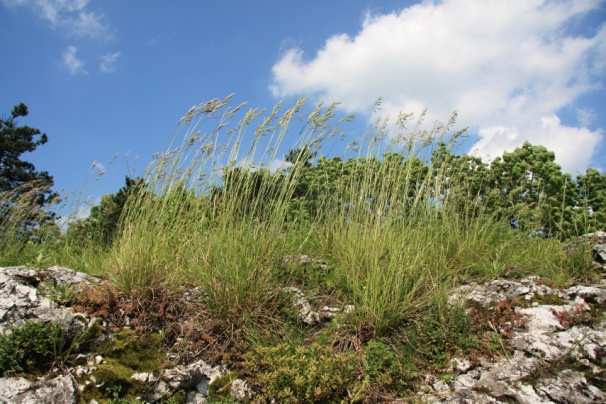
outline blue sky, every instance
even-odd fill
[[[447,112],[457,110],[474,136],[470,151],[488,159],[527,140],[551,147],[567,171],[577,172],[589,165],[606,168],[606,94],[604,87],[606,74],[606,3],[597,0],[519,1],[450,0],[430,2],[349,0],[290,2],[268,0],[227,2],[219,0],[169,2],[156,0],[0,0],[0,35],[4,55],[0,68],[0,110],[5,115],[16,102],[25,102],[30,108],[30,116],[23,122],[47,132],[50,141],[29,157],[39,169],[47,170],[55,177],[56,189],[93,198],[121,187],[125,173],[140,174],[153,153],[166,149],[179,117],[193,104],[233,92],[253,105],[270,106],[278,99],[305,95],[318,100],[343,100],[342,109],[372,120],[371,105],[379,95],[385,98],[385,114],[402,109],[413,112],[429,107],[432,118],[444,119]],[[106,175],[97,179],[92,166],[95,160],[105,167]]]

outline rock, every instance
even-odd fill
[[[46,272],[44,271],[39,272],[25,267],[0,268],[0,334],[28,320],[35,320],[45,322],[58,322],[66,332],[69,339],[86,328],[90,324],[88,318],[82,314],[76,313],[70,308],[62,306],[41,294],[38,288]],[[77,279],[87,279],[88,275],[82,274],[62,268],[50,269],[49,276],[56,276],[57,283],[64,280],[69,284]]]
[[[235,399],[239,401],[243,401],[251,399],[253,394],[252,390],[245,381],[240,379],[236,379],[231,382],[230,390],[231,396]]]
[[[606,262],[606,243],[601,243],[603,244],[598,244],[594,245],[592,250],[593,256],[595,261],[601,264],[605,264]]]
[[[154,383],[159,379],[153,373],[145,372],[139,372],[132,375],[131,376],[131,380],[132,380],[137,383],[142,384],[150,383]]]
[[[152,392],[143,397],[146,401],[154,402],[160,400],[169,396],[180,390],[189,391],[187,403],[206,403],[210,385],[218,379],[226,375],[227,371],[224,367],[220,366],[213,367],[202,360],[199,360],[188,365],[182,365],[161,371],[158,376],[151,373],[136,373],[131,376],[133,380],[143,384],[152,384]],[[235,400],[245,400],[252,397],[252,391],[245,381],[238,379],[234,379],[231,383],[230,388],[230,392]]]
[[[299,315],[299,319],[304,323],[310,325],[314,325],[320,323],[321,317],[319,313],[313,310],[311,305],[301,290],[295,287],[288,287],[283,290],[293,294],[293,304],[298,310]]]
[[[589,384],[583,374],[577,371],[565,369],[556,376],[539,381],[534,387],[536,391],[547,397],[557,403],[591,403],[606,402],[606,394],[596,387]]]
[[[499,280],[481,284],[474,284],[455,289],[452,301],[471,301],[486,307],[505,299],[520,298],[531,301],[534,296],[547,295],[559,296],[563,304],[541,304],[540,298],[531,305],[525,304],[514,309],[524,320],[525,327],[513,329],[511,333],[501,336],[508,339],[503,343],[513,349],[513,356],[499,359],[479,358],[479,364],[472,366],[463,359],[452,359],[450,366],[456,376],[448,383],[440,383],[430,379],[425,379],[429,388],[419,394],[423,401],[433,403],[500,403],[505,402],[528,403],[591,403],[606,402],[606,396],[587,374],[600,374],[605,371],[600,361],[606,351],[606,320],[587,325],[585,314],[591,309],[590,304],[603,306],[606,301],[606,286],[603,282],[595,285],[578,285],[562,290],[553,289],[541,284],[538,279],[530,277],[517,281]]]
[[[352,305],[347,305],[342,309],[330,306],[324,306],[318,311],[314,310],[303,292],[299,288],[293,287],[285,287],[284,291],[293,295],[293,304],[298,311],[299,320],[308,325],[315,325],[325,321],[327,321],[335,317],[340,313],[352,313],[356,308]]]
[[[195,391],[191,391],[187,396],[186,400],[186,404],[206,404],[208,401],[205,395],[202,394]]]
[[[577,285],[569,288],[565,290],[566,295],[571,299],[579,297],[588,302],[594,302],[598,304],[602,304],[606,302],[606,287],[605,287]]]
[[[76,404],[78,398],[77,387],[74,379],[70,375],[53,378],[36,382],[31,382],[23,378],[0,378],[0,403],[21,404]]]
[[[327,270],[328,266],[324,260],[317,258],[310,257],[309,255],[292,255],[283,257],[282,262],[284,266],[292,265],[307,266],[313,266],[318,268],[322,270]]]
[[[606,243],[606,232],[602,231],[597,231],[592,233],[588,233],[580,237],[580,240],[592,243],[598,244],[602,244]]]
[[[472,283],[458,287],[449,295],[448,302],[451,304],[457,304],[469,302],[475,303],[484,307],[489,306],[506,299],[521,298],[529,300],[536,296],[553,295],[561,297],[563,293],[539,282],[537,277],[532,276],[517,280],[499,279],[483,284]]]
[[[42,272],[46,280],[51,280],[55,285],[70,286],[75,286],[84,284],[88,285],[92,285],[100,283],[100,280],[87,274],[75,271],[71,269],[57,266],[53,266],[43,271]]]
[[[153,394],[146,398],[152,401],[161,399],[178,390],[191,390],[195,388],[202,395],[207,396],[209,384],[224,374],[223,368],[219,367],[212,367],[202,360],[187,365],[183,365],[168,369],[162,371],[154,388]]]
[[[450,367],[454,372],[459,373],[464,373],[471,369],[473,365],[470,361],[464,358],[453,358],[450,363]]]

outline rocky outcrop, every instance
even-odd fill
[[[436,403],[593,403],[606,402],[606,393],[599,389],[605,378],[604,362],[606,350],[606,321],[595,314],[606,309],[606,282],[590,286],[580,285],[561,290],[542,284],[538,278],[530,277],[518,281],[506,280],[497,280],[483,284],[465,285],[455,290],[450,297],[450,303],[463,302],[488,307],[502,301],[516,299],[521,304],[513,309],[523,320],[523,326],[514,327],[505,342],[514,352],[498,360],[483,358],[475,365],[462,358],[453,361],[452,370],[456,375],[448,384],[428,376],[429,389],[421,395],[425,402]],[[541,304],[542,301],[556,301],[559,303]]]
[[[100,283],[99,279],[63,267],[52,267],[45,270],[37,270],[25,267],[0,268],[0,333],[10,333],[12,329],[27,321],[50,322],[60,324],[67,338],[71,339],[94,324],[95,319],[74,310],[51,298],[54,292],[93,287]],[[95,378],[94,373],[106,361],[103,357],[93,352],[79,354],[73,361],[72,368],[66,368],[61,376],[56,368],[46,376],[33,381],[22,377],[0,377],[0,404],[8,403],[15,404],[76,404],[80,393],[90,386],[103,387]],[[206,403],[209,392],[209,386],[217,380],[229,376],[228,370],[221,366],[214,367],[201,360],[189,364],[147,373],[136,373],[131,376],[131,381],[143,387],[141,390],[150,392],[140,397],[142,402],[157,402],[167,398],[179,391],[188,391],[187,403]],[[244,400],[251,395],[251,390],[243,380],[230,377],[226,384],[229,394],[237,400]],[[185,293],[187,299],[195,299],[203,292],[195,288]]]
[[[16,377],[0,378],[0,403],[5,404],[76,404],[78,399],[76,382],[70,375],[65,376],[60,376],[46,380],[33,382],[21,377]]]
[[[69,287],[76,287],[83,284],[92,284],[98,282],[95,278],[62,267],[53,267],[43,271],[39,271],[25,267],[9,267],[0,269],[0,333],[6,332],[15,326],[29,320],[47,322],[56,322],[62,325],[69,337],[88,326],[89,320],[86,316],[74,312],[71,308],[62,306],[40,292],[44,288]]]
[[[153,386],[151,393],[143,397],[144,401],[155,402],[167,397],[180,390],[189,391],[189,401],[197,402],[209,396],[209,386],[221,378],[229,376],[227,371],[224,367],[218,366],[214,367],[201,360],[199,360],[187,365],[183,365],[161,371],[159,374],[149,373],[136,373],[130,378],[135,382],[141,384],[148,384]],[[239,400],[243,400],[250,397],[251,391],[246,382],[240,379],[233,379],[228,383],[232,397]]]

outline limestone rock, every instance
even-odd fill
[[[87,327],[89,320],[82,314],[74,313],[72,309],[60,305],[42,294],[38,287],[46,275],[59,284],[71,285],[75,283],[88,282],[88,275],[82,274],[63,268],[54,267],[46,271],[38,271],[24,267],[0,268],[0,334],[28,320],[33,320],[45,322],[59,322],[67,333],[67,337],[73,336]]]
[[[538,279],[530,277],[517,281],[499,280],[481,284],[466,285],[454,291],[452,301],[471,301],[486,307],[507,298],[520,297],[526,300],[538,295],[557,295],[562,301],[561,305],[533,303],[515,307],[515,312],[525,319],[525,327],[512,330],[506,342],[513,350],[512,356],[494,360],[482,358],[479,365],[469,366],[461,359],[452,360],[450,368],[455,372],[455,378],[448,383],[428,382],[428,389],[420,393],[421,400],[432,403],[597,403],[606,402],[606,396],[587,374],[600,374],[603,370],[602,356],[606,349],[606,319],[590,324],[580,321],[593,305],[603,306],[606,301],[606,285],[602,283],[595,285],[578,285],[562,290],[553,289],[541,284]]]
[[[77,403],[77,387],[75,381],[70,375],[65,376],[61,376],[51,379],[34,382],[29,381],[23,378],[0,378],[0,403],[13,404],[73,404]]]
[[[310,325],[314,325],[320,323],[321,319],[320,314],[314,310],[302,291],[295,287],[289,287],[283,289],[287,292],[292,293],[293,297],[293,305],[297,308],[299,315],[299,319],[304,323]]]
[[[601,264],[605,264],[606,262],[606,243],[601,243],[603,244],[598,244],[594,245],[592,250],[593,256],[595,261]]]
[[[146,373],[136,374],[132,377],[138,381],[144,381],[147,383],[154,383],[153,392],[144,398],[148,401],[154,402],[169,396],[179,390],[183,390],[192,392],[188,396],[188,402],[195,403],[204,403],[208,394],[209,387],[213,382],[226,374],[226,369],[220,366],[213,367],[202,360],[199,360],[190,364],[177,366],[173,368],[163,370],[157,377]],[[238,379],[232,381],[230,391],[235,399],[243,399],[250,396],[251,391],[245,381]]]
[[[317,311],[313,309],[310,303],[303,292],[299,288],[293,287],[288,287],[283,289],[286,293],[291,293],[293,297],[293,304],[298,312],[298,316],[300,321],[308,325],[314,325],[319,324],[324,321],[327,321],[335,317],[340,313],[345,313],[347,314],[353,312],[356,308],[352,305],[346,305],[343,309],[331,306],[324,306]]]
[[[451,293],[448,300],[450,304],[473,302],[485,307],[506,299],[521,298],[532,301],[532,297],[548,295],[562,296],[563,293],[539,282],[538,277],[530,276],[519,280],[498,279],[484,284],[471,283],[467,285],[460,286]]]

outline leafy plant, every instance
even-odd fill
[[[278,402],[327,402],[336,401],[347,396],[347,390],[357,381],[358,367],[353,353],[335,353],[329,347],[315,343],[307,346],[295,346],[284,343],[273,347],[259,347],[246,355],[246,369],[256,375],[255,380],[260,389],[259,402],[270,402],[274,400]]]
[[[65,341],[62,330],[59,324],[55,323],[27,322],[14,329],[8,334],[0,335],[0,375],[4,376],[16,373],[25,372],[43,372],[51,367],[54,361],[58,358],[65,348]]]

